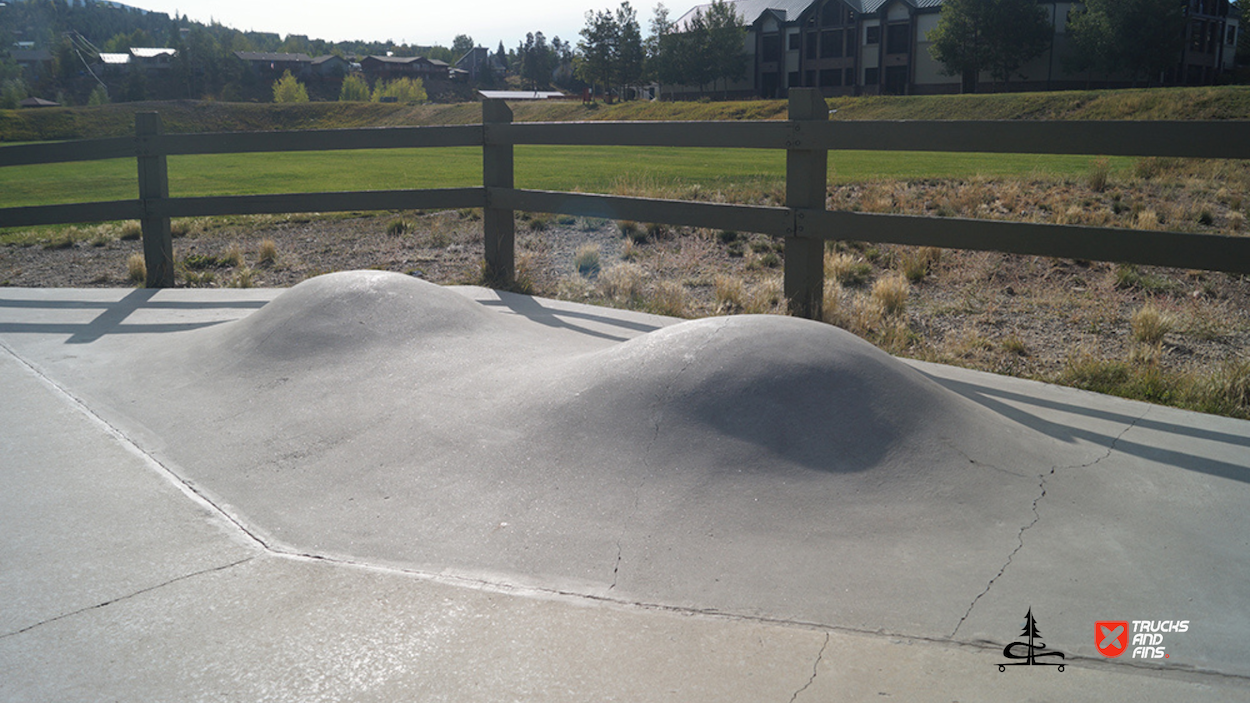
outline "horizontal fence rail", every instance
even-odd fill
[[[829,122],[826,102],[812,89],[793,89],[788,121],[512,123],[512,113],[501,100],[483,103],[483,123],[473,125],[215,134],[164,134],[154,112],[136,116],[136,136],[0,147],[0,167],[134,157],[139,165],[140,196],[137,200],[0,208],[0,227],[137,219],[142,223],[149,286],[173,285],[170,217],[451,208],[483,208],[486,273],[504,284],[514,277],[514,211],[519,210],[753,232],[786,239],[785,291],[793,313],[818,318],[823,280],[823,241],[844,240],[928,246],[1250,273],[1250,238],[976,219],[944,218],[825,210],[827,152],[845,150],[965,152],[1250,159],[1247,121],[1112,121],[1078,122],[995,121],[919,121]],[[769,207],[519,189],[514,187],[513,147],[519,145],[741,148],[786,150],[787,206]],[[480,147],[484,154],[482,187],[205,197],[169,197],[166,156],[179,155],[420,148]]]

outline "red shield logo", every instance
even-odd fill
[[[1129,623],[1125,621],[1096,621],[1095,626],[1095,643],[1099,652],[1107,657],[1118,657],[1127,649],[1129,642]]]

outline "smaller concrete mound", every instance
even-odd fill
[[[493,315],[482,306],[440,286],[398,273],[377,271],[354,271],[323,275],[302,282],[281,295],[250,316],[222,327],[215,336],[219,352],[242,356],[258,356],[287,360],[311,355],[347,358],[368,348],[438,341],[465,335],[493,321]]]
[[[864,471],[880,465],[884,458],[910,447],[912,452],[932,437],[964,434],[983,420],[979,409],[899,361],[849,333],[832,326],[779,316],[738,316],[683,322],[574,361],[559,384],[573,396],[557,413],[559,427],[579,427],[583,436],[600,438],[599,442],[623,439],[621,453],[642,452],[662,465],[774,466],[778,463],[836,473]],[[908,461],[909,471],[922,470],[928,462]]]

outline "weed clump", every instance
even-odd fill
[[[400,236],[405,234],[410,230],[411,226],[409,222],[401,218],[396,218],[389,222],[386,229],[386,233],[391,236]]]
[[[661,281],[655,287],[651,294],[648,306],[649,310],[656,314],[678,317],[683,317],[687,315],[689,303],[689,295],[684,286],[679,283],[668,281]]]
[[[865,284],[868,280],[872,271],[872,265],[861,260],[849,253],[826,252],[824,265],[826,277],[836,281],[843,286],[857,286]]]
[[[1095,192],[1103,192],[1106,188],[1110,171],[1110,161],[1103,157],[1094,160],[1091,164],[1087,179],[1088,184],[1091,190]]]

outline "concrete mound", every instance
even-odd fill
[[[685,321],[621,342],[557,330],[548,323],[485,308],[457,293],[397,274],[358,272],[326,276],[298,285],[246,319],[159,339],[160,354],[135,354],[131,373],[146,373],[157,397],[107,399],[125,412],[117,426],[139,424],[141,436],[160,437],[158,456],[273,544],[286,549],[562,589],[761,615],[875,628],[925,623],[925,633],[949,632],[955,623],[929,615],[915,593],[936,582],[959,599],[975,597],[989,577],[977,555],[1011,552],[1043,471],[1058,462],[1057,444],[994,415],[847,333],[823,324],[769,315]],[[885,616],[877,598],[907,604]]]
[[[243,355],[258,354],[276,359],[315,355],[349,354],[374,345],[390,346],[428,340],[437,335],[464,335],[492,321],[490,311],[447,289],[409,276],[383,271],[357,271],[323,275],[300,283],[248,317],[224,326],[211,335],[222,352]]]

